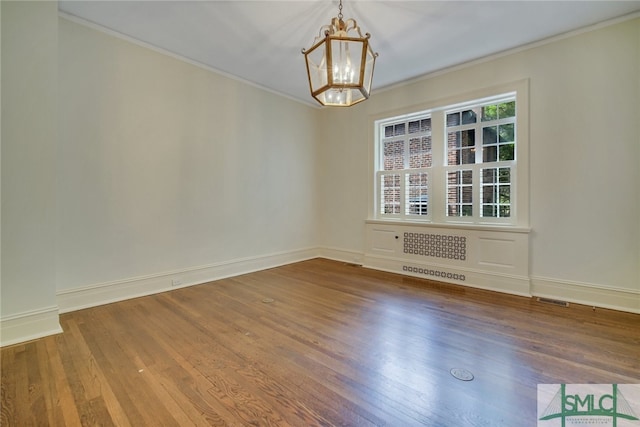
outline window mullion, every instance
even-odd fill
[[[432,220],[436,222],[444,222],[446,217],[446,185],[447,149],[445,144],[439,142],[444,141],[446,137],[445,115],[443,111],[439,110],[432,113],[432,130],[431,134],[432,142],[432,156],[433,160],[430,177],[431,187],[430,196],[430,207],[432,214]]]
[[[400,216],[404,219],[406,219],[406,185],[407,169],[403,170],[404,171],[400,171]]]
[[[405,170],[409,169],[410,163],[410,138],[407,134],[404,138],[404,148],[405,146],[404,153],[405,153],[404,158],[404,168]]]
[[[481,204],[482,196],[481,192],[482,190],[482,178],[480,172],[483,166],[482,163],[476,163],[473,168],[472,194],[473,200],[472,199],[473,218],[477,220],[477,219],[481,218],[481,214],[482,202]]]

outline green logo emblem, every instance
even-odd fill
[[[559,420],[561,427],[565,427],[568,419],[573,426],[580,425],[591,425],[595,423],[602,425],[618,426],[618,420],[640,421],[639,419],[628,401],[622,393],[617,384],[606,385],[602,384],[577,384],[569,385],[571,390],[567,390],[567,384],[560,384],[559,388],[544,410],[539,416],[538,426],[548,425],[539,421]],[[538,396],[541,397],[541,386],[557,387],[559,385],[538,385]],[[640,385],[632,385],[639,388]]]

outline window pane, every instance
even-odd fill
[[[502,217],[510,215],[511,187],[510,182],[510,168],[487,168],[481,170],[482,178],[482,198],[481,202],[482,206],[481,215],[484,217]]]
[[[476,123],[476,113],[472,110],[466,110],[461,113],[462,117],[462,124],[469,124]]]
[[[482,216],[485,217],[496,217],[496,206],[494,205],[483,205],[482,208]]]
[[[405,197],[407,201],[406,214],[411,215],[427,215],[428,211],[428,196],[427,192],[428,188],[428,174],[426,173],[407,174],[406,193]]]
[[[461,149],[460,152],[460,164],[471,164],[475,163],[475,150],[471,148],[467,149]]]
[[[493,185],[485,185],[487,186],[483,186],[482,193],[483,198],[482,199],[483,203],[496,203],[496,198],[497,200],[496,194],[497,186]]]
[[[513,142],[514,140],[514,124],[506,124],[498,126],[499,130],[498,132],[499,134],[499,142]]]
[[[449,132],[448,135],[448,148],[450,149],[459,148],[461,145],[461,134],[458,130],[458,132]]]
[[[459,188],[457,187],[450,187],[447,192],[447,196],[448,200],[451,204],[455,204],[460,203],[460,195]]]
[[[460,125],[461,121],[460,120],[460,112],[455,112],[457,113],[453,113],[447,114],[447,127],[456,126]]]
[[[499,171],[499,182],[502,183],[509,183],[511,182],[510,177],[510,168],[500,168]]]
[[[394,136],[394,126],[392,125],[388,125],[390,126],[385,126],[385,138],[391,137]]]
[[[448,156],[447,161],[449,165],[471,164],[475,163],[475,130],[472,129],[463,131],[451,132],[448,133]]]
[[[384,151],[383,156],[384,170],[395,170],[404,168],[404,154],[405,148],[403,140],[399,140],[395,141],[389,141],[385,142],[383,147]]]
[[[461,132],[461,138],[462,146],[465,147],[471,147],[475,146],[475,131],[476,130],[472,129],[470,130],[466,130]]]
[[[414,138],[410,139],[409,144],[410,157],[409,158],[409,168],[418,168],[431,167],[432,160],[431,151],[431,137]]]
[[[381,178],[382,197],[381,195],[381,214],[400,214],[400,175],[393,175],[383,175]]]
[[[431,121],[430,117],[429,118],[417,120],[408,122],[408,134],[423,132],[427,132],[431,130]]]
[[[483,176],[482,182],[485,183],[493,183],[497,182],[496,179],[496,169],[492,168],[488,169],[482,169],[482,178]]]
[[[394,127],[394,136],[403,135],[405,134],[405,123],[399,123],[401,124],[396,124]]]
[[[510,185],[502,185],[500,186],[499,195],[499,203],[503,204],[507,204],[510,203]]]
[[[500,161],[508,161],[513,160],[515,159],[514,155],[515,145],[513,144],[506,144],[504,145],[499,145],[500,149],[499,156]]]
[[[490,126],[488,127],[484,127],[483,130],[483,139],[482,143],[485,144],[496,144],[497,142],[497,126]]]
[[[466,187],[462,187],[462,202],[465,203],[472,203],[472,187],[468,186],[464,186]]]
[[[453,172],[449,172],[447,175],[447,182],[448,186],[451,186],[456,185],[460,183],[460,171],[455,171]]]
[[[483,147],[483,162],[493,162],[497,161],[497,157],[498,147],[494,145],[494,146]]]
[[[486,121],[495,120],[498,118],[498,112],[497,105],[487,105],[489,106],[484,106],[482,110],[482,121]]]
[[[503,118],[514,117],[516,114],[515,105],[515,101],[509,101],[511,102],[502,103],[498,105],[498,118],[503,119]]]
[[[472,170],[464,170],[460,171],[452,171],[447,173],[447,216],[471,216],[473,211],[472,207],[473,199],[472,174]]]

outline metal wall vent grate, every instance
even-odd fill
[[[444,279],[450,279],[462,281],[466,281],[466,276],[463,274],[453,273],[442,270],[426,268],[403,265],[403,271],[408,272],[421,274],[423,275],[436,277]]]
[[[567,307],[569,306],[569,303],[565,301],[548,298],[540,297],[538,297],[537,300],[538,302],[550,304]]]
[[[436,234],[416,233],[404,232],[404,253],[418,255],[466,261],[466,236],[459,236]]]

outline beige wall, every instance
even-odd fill
[[[315,153],[315,110],[272,94],[66,20],[60,19],[59,32],[61,101],[58,107],[60,126],[58,169],[58,213],[59,229],[57,251],[58,290],[128,278],[197,267],[213,263],[308,248],[316,244]]]
[[[356,252],[364,245],[363,221],[370,213],[371,174],[369,156],[372,145],[372,119],[414,110],[420,106],[456,95],[523,79],[530,79],[530,183],[531,269],[532,286],[557,287],[558,294],[575,285],[583,290],[612,288],[621,291],[625,298],[633,299],[635,308],[640,311],[640,119],[640,41],[640,19],[635,19],[446,72],[389,90],[374,92],[370,100],[348,110],[323,110],[322,169],[331,173],[324,176],[321,196],[323,207],[321,245]],[[592,303],[599,297],[593,292]]]
[[[55,159],[57,124],[56,120],[57,86],[57,4],[53,2],[3,2],[1,6],[2,104],[2,261],[1,316],[3,320],[2,341],[6,342],[19,336],[29,338],[59,330],[55,286],[55,236],[56,172]],[[26,328],[18,332],[11,325],[15,317],[24,313],[30,313],[30,321]]]

